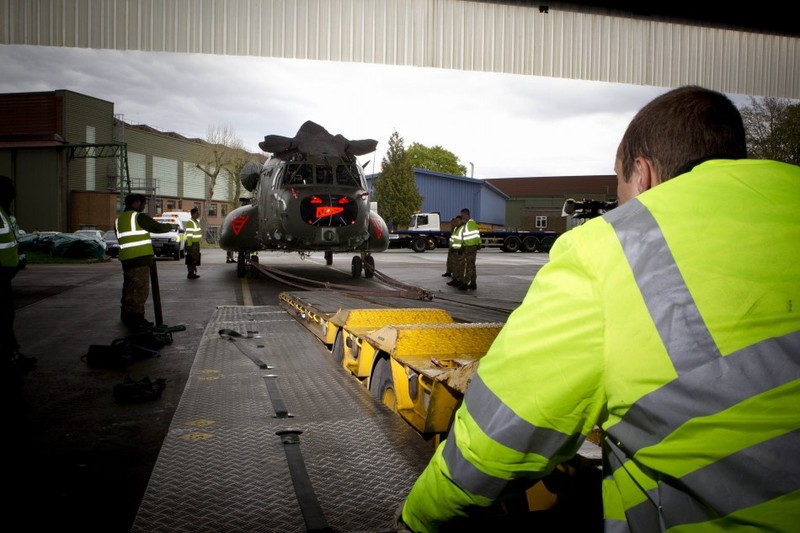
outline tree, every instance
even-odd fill
[[[411,167],[423,169],[460,176],[466,176],[466,167],[460,164],[459,158],[449,151],[438,145],[432,147],[428,147],[419,143],[412,143],[406,151],[408,156]]]
[[[396,130],[390,137],[386,156],[382,160],[382,170],[375,183],[376,199],[379,213],[387,222],[391,221],[395,224],[407,224],[413,214],[421,208],[423,198],[417,191],[413,170],[403,143],[403,139]]]
[[[245,165],[247,152],[243,148],[243,143],[229,126],[219,126],[217,127],[209,127],[205,143],[195,166],[203,172],[207,177],[205,185],[204,198],[206,206],[211,202],[218,177],[221,173],[229,179],[233,178],[238,185],[238,171]],[[201,220],[205,222],[205,212],[201,216]]]
[[[760,100],[750,96],[750,105],[745,107],[740,110],[744,123],[747,136],[748,154],[750,158],[769,159],[791,163],[796,165],[800,164],[800,103],[794,103],[790,100],[773,97],[765,97]]]

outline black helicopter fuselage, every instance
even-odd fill
[[[326,263],[331,264],[333,253],[351,252],[360,254],[353,261],[353,275],[360,275],[362,266],[370,277],[375,268],[371,253],[388,249],[388,230],[383,219],[370,208],[370,196],[362,168],[355,156],[375,150],[376,140],[349,141],[340,135],[332,136],[322,127],[309,121],[302,126],[295,137],[267,136],[259,146],[274,155],[264,164],[250,162],[241,170],[240,177],[243,187],[252,193],[251,202],[230,212],[224,220],[219,242],[222,249],[239,252],[240,256],[250,257],[250,253],[262,250],[279,250],[305,253],[317,251],[325,252]]]

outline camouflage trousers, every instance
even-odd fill
[[[16,275],[17,269],[14,267],[0,267],[0,353],[2,353],[3,358],[0,363],[4,363],[15,352],[19,349],[19,345],[15,336],[14,326],[15,312],[12,289],[12,278]]]
[[[476,283],[476,258],[478,250],[481,246],[465,246],[462,248],[463,252],[462,256],[463,260],[463,277],[459,277],[459,281],[467,284]]]
[[[201,262],[200,244],[196,243],[186,247],[186,251],[185,264],[186,264],[188,273],[196,273],[197,269]]]
[[[456,270],[458,251],[452,248],[451,247],[448,251],[446,266],[446,272],[452,275]]]
[[[145,311],[145,305],[149,296],[150,288],[150,266],[137,266],[122,270],[124,275],[121,303],[122,312],[142,315]]]

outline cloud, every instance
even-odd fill
[[[23,92],[65,89],[112,102],[116,112],[129,122],[142,123],[164,131],[174,131],[189,137],[205,137],[210,127],[229,126],[251,151],[258,151],[257,144],[268,134],[293,135],[305,120],[314,120],[332,133],[355,139],[370,138],[378,140],[377,152],[360,159],[379,163],[385,154],[391,134],[397,131],[408,146],[414,141],[428,146],[438,145],[454,153],[468,169],[473,162],[475,178],[612,174],[616,146],[628,122],[642,105],[666,89],[662,88],[492,73],[354,63],[344,63],[274,58],[102,50],[33,46],[1,45],[4,74],[0,84],[1,92]]]

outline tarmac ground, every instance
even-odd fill
[[[5,506],[8,510],[7,521],[22,531],[65,530],[112,533],[130,531],[161,447],[185,387],[203,333],[217,306],[240,305],[275,305],[286,287],[270,280],[237,278],[236,265],[226,264],[224,251],[204,248],[199,280],[187,280],[185,262],[162,258],[156,260],[163,325],[186,327],[171,334],[173,341],[162,348],[158,357],[141,359],[122,369],[91,369],[81,358],[92,344],[106,345],[131,333],[119,320],[122,273],[118,261],[81,265],[28,265],[13,280],[16,332],[23,354],[38,358],[38,368],[17,379],[5,379],[4,394],[9,482]],[[479,253],[478,290],[465,293],[445,286],[446,278],[441,278],[447,251],[438,250],[417,254],[407,250],[393,250],[377,255],[376,268],[398,279],[421,286],[435,287],[436,298],[469,305],[487,304],[492,312],[505,317],[522,299],[536,271],[546,262],[546,254],[504,254],[494,250]],[[326,267],[321,255],[302,263],[296,254],[262,254],[262,260],[287,264],[298,275],[323,272],[335,283],[374,283],[370,280],[351,280],[348,259],[336,257],[334,267]],[[126,380],[163,379],[166,387],[158,400],[124,405],[114,400],[113,389]],[[147,318],[154,321],[153,297],[148,302]]]

